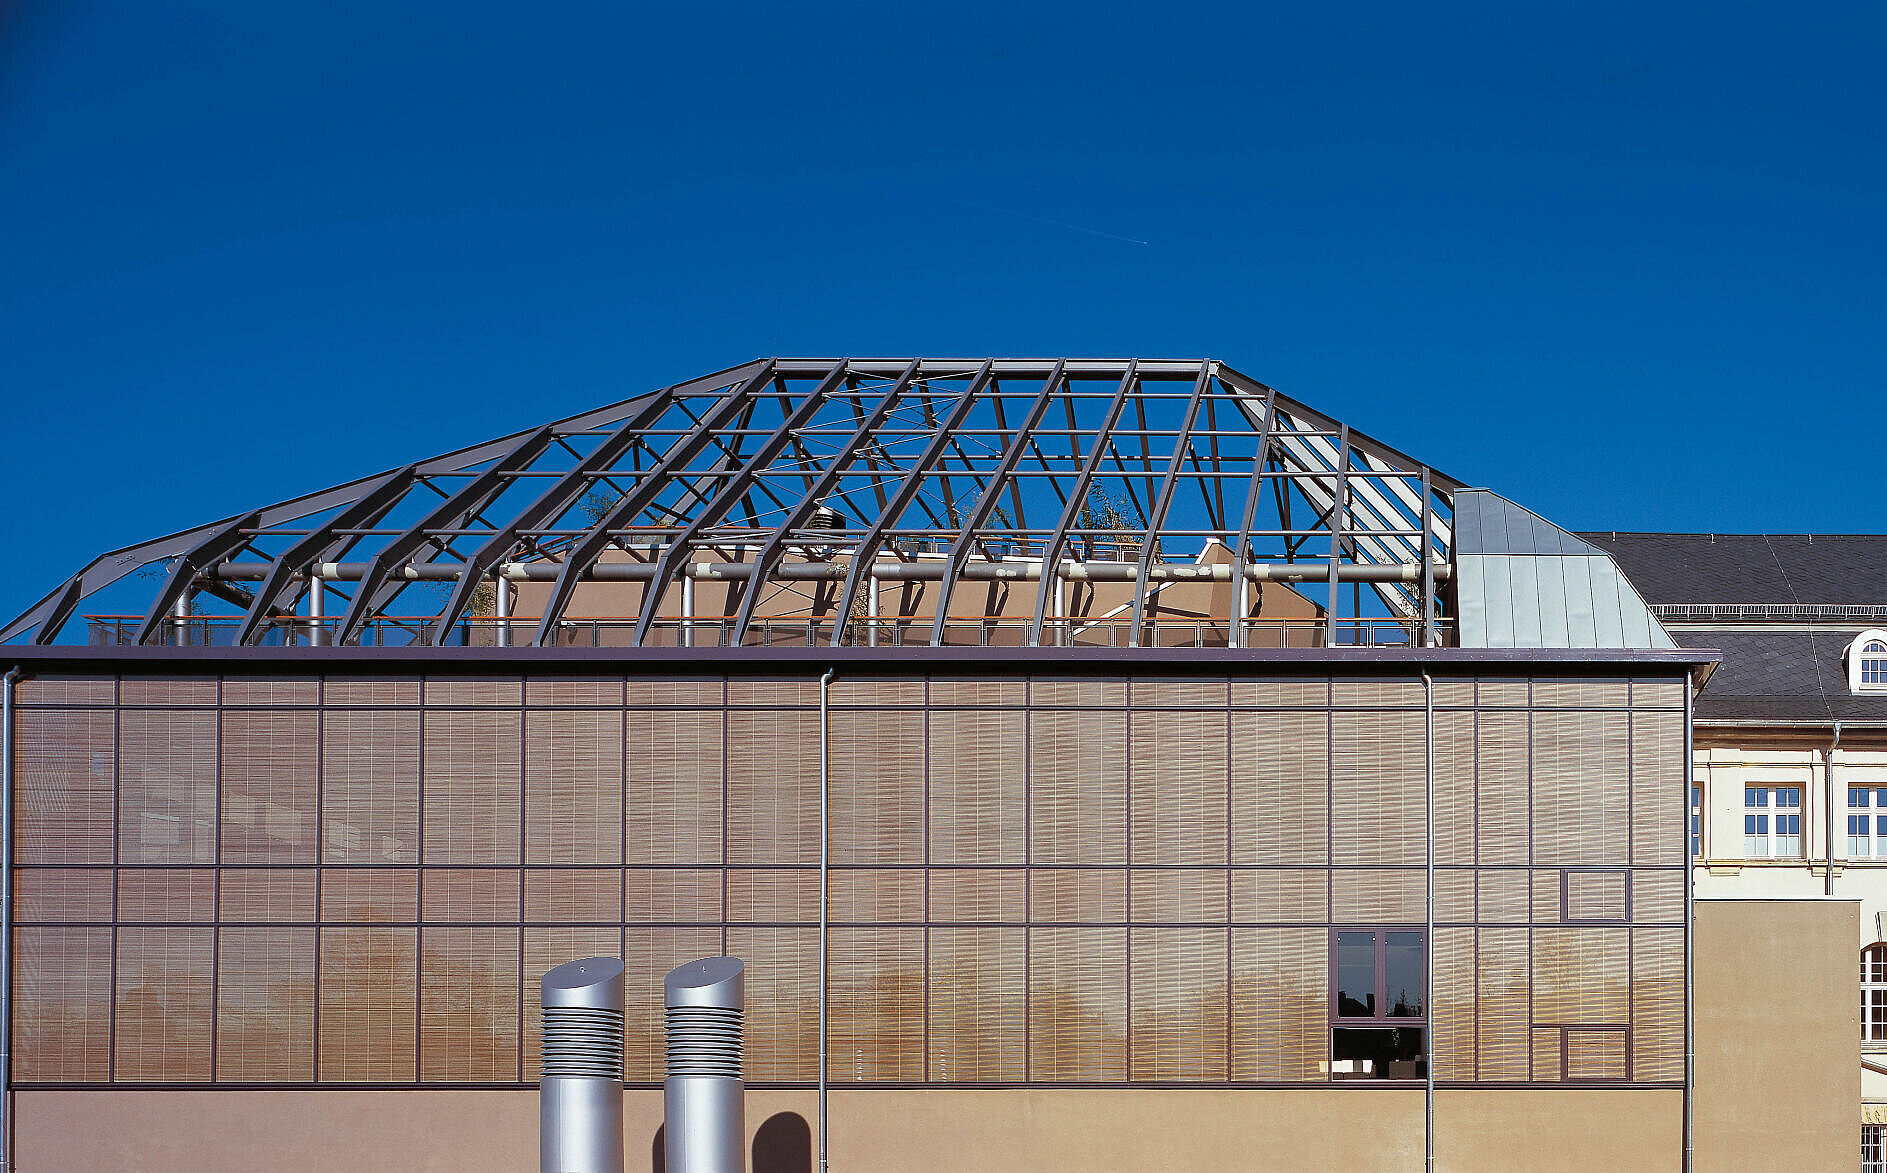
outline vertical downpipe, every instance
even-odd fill
[[[1425,1170],[1432,1173],[1435,1167],[1434,1115],[1435,1077],[1433,1058],[1436,1015],[1434,992],[1435,875],[1434,794],[1434,722],[1433,679],[1425,669],[1421,674],[1425,696],[1424,757],[1425,781],[1424,791],[1425,813],[1425,930],[1423,939],[1425,996],[1427,1024],[1423,1037],[1424,1071],[1424,1118]]]
[[[14,685],[21,671],[16,665],[0,681],[0,1173],[11,1170],[11,1140],[13,1132],[13,1109],[11,1081],[12,966],[13,948],[12,918],[14,757]]]
[[[1838,748],[1841,734],[1841,722],[1837,719],[1833,724],[1831,744],[1824,753],[1824,783],[1826,818],[1825,822],[1826,850],[1825,895],[1833,896],[1835,892],[1836,826],[1837,808],[1833,769],[1834,755]]]
[[[818,1032],[817,1109],[819,1139],[818,1170],[825,1173],[829,1166],[828,1066],[829,892],[830,839],[829,834],[829,748],[829,687],[836,674],[836,668],[828,668],[820,679],[819,738],[819,845]]]
[[[1691,788],[1694,784],[1693,703],[1691,681],[1688,675],[1684,678],[1685,693],[1683,755],[1683,852],[1686,873],[1685,896],[1684,1026],[1685,1054],[1683,1102],[1682,1173],[1692,1173],[1694,1153],[1693,1132],[1694,1115],[1695,1039],[1694,993],[1695,947],[1695,894],[1696,862],[1689,854],[1689,812]]]

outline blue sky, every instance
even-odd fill
[[[1882,401],[1883,133],[1879,6],[1611,5],[874,6],[47,3],[0,6],[0,495],[16,571],[0,579],[0,613],[11,617],[95,554],[766,354],[1093,354],[1218,357],[1471,483],[1493,487],[1571,528],[1877,532]]]

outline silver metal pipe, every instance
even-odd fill
[[[1836,813],[1837,809],[1834,781],[1834,755],[1839,745],[1842,726],[1841,721],[1837,720],[1833,723],[1831,744],[1824,753],[1824,779],[1826,822],[1825,830],[1826,850],[1825,895],[1833,896],[1835,892]]]
[[[317,577],[310,575],[307,579],[307,590],[306,595],[309,620],[309,644],[318,646],[324,643],[324,631],[323,627],[324,611],[323,582]]]
[[[10,1170],[13,1111],[11,1074],[12,974],[13,944],[12,920],[14,772],[14,685],[22,670],[15,665],[0,680],[0,1173]]]
[[[1420,563],[1340,564],[1336,569],[1339,582],[1413,583],[1421,580],[1423,569]],[[1044,575],[1040,561],[968,561],[957,577],[973,581],[1040,581]],[[1231,582],[1235,568],[1223,564],[1162,563],[1148,567],[1149,582]],[[1063,562],[1053,576],[1067,582],[1138,582],[1134,564]],[[1245,577],[1248,582],[1281,582],[1328,581],[1328,565],[1252,563],[1246,566]],[[946,574],[943,561],[879,561],[872,564],[868,575],[879,581],[941,581]],[[774,581],[840,581],[848,575],[849,565],[841,562],[780,563],[769,568],[767,577]],[[683,581],[747,580],[753,576],[753,562],[693,562],[676,571]],[[642,582],[653,578],[654,566],[643,562],[597,563],[579,576],[582,581]],[[462,563],[416,563],[389,571],[389,579],[409,581],[457,581],[465,568]],[[502,563],[493,573],[510,582],[552,582],[563,566],[557,562]],[[201,578],[217,581],[259,581],[267,577],[269,562],[219,562]],[[318,563],[308,573],[325,581],[358,581],[367,573],[370,563]],[[1447,563],[1434,563],[1430,568],[1435,581],[1447,581],[1452,575]]]
[[[819,1173],[827,1173],[829,1162],[828,1068],[829,1064],[829,869],[830,865],[829,804],[829,689],[837,668],[828,668],[820,679],[819,740],[820,754],[819,777],[819,879],[817,1115]]]
[[[744,1173],[746,1137],[742,1069],[744,1038],[744,964],[736,958],[722,956],[696,960],[675,968],[665,978],[666,1074],[664,1085],[665,1168],[672,1173]]]
[[[541,984],[543,1073],[540,1082],[540,1173],[624,1173],[624,964],[617,958],[594,957],[564,963],[545,973]]]
[[[496,622],[496,644],[500,647],[508,647],[510,643],[509,621],[510,615],[510,588],[508,583],[501,575],[493,579],[494,600],[493,609]]]
[[[1435,1073],[1433,1062],[1435,1025],[1437,1017],[1434,995],[1435,872],[1434,793],[1435,781],[1434,758],[1434,714],[1433,681],[1429,672],[1425,670],[1420,673],[1424,689],[1425,801],[1425,930],[1423,939],[1424,961],[1424,999],[1428,1025],[1423,1034],[1424,1072],[1424,1114],[1425,1170],[1432,1173],[1435,1167],[1434,1113]]]
[[[1685,1051],[1681,1173],[1693,1173],[1694,1152],[1695,1017],[1694,1010],[1695,928],[1695,884],[1697,861],[1690,857],[1688,840],[1690,795],[1694,783],[1693,698],[1690,677],[1685,677],[1683,792],[1684,853],[1686,874],[1684,932],[1684,1041]]]

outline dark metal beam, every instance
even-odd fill
[[[533,641],[539,646],[552,646],[555,629],[581,577],[614,539],[612,531],[634,519],[671,485],[672,477],[714,440],[714,431],[736,415],[773,377],[775,366],[770,360],[743,382],[727,390],[711,409],[704,413],[692,429],[670,446],[660,463],[650,470],[629,494],[618,500],[590,531],[570,547],[547,601]]]
[[[1109,439],[1137,377],[1137,360],[1129,362],[1094,438],[1093,445],[1070,492],[1054,531],[1044,547],[1041,583],[1029,641],[1030,646],[1039,646],[1049,595],[1058,588],[1060,573],[1060,553],[1072,523],[1080,517],[1093,476],[1110,444]]]
[[[755,556],[754,569],[740,603],[728,640],[729,645],[738,646],[743,640],[772,567],[782,553],[791,534],[804,525],[812,513],[831,492],[858,453],[871,459],[870,437],[907,391],[920,365],[914,360],[870,413],[864,413],[859,427],[775,533]]]
[[[893,494],[885,511],[880,514],[854,551],[843,590],[835,606],[833,631],[829,641],[830,646],[840,646],[849,620],[850,611],[859,583],[875,558],[883,534],[904,511],[921,487],[924,476],[952,440],[952,431],[961,424],[990,380],[994,362],[990,360],[983,363],[959,401],[936,428],[931,440]]]
[[[264,621],[289,601],[296,587],[295,578],[309,564],[331,560],[351,542],[358,539],[335,531],[373,527],[412,487],[416,467],[410,466],[384,475],[357,500],[344,508],[327,523],[294,543],[288,550],[272,561],[268,574],[258,587],[233,641],[240,646],[254,642]],[[312,592],[324,589],[317,580],[307,586]]]
[[[1214,368],[1211,362],[1202,362],[1180,429],[1175,438],[1175,447],[1159,489],[1152,516],[1148,520],[1137,575],[1132,621],[1129,634],[1130,646],[1138,646],[1149,592],[1148,571],[1158,547],[1159,531],[1170,508],[1177,479],[1189,449],[1191,432],[1202,400],[1213,378]]]
[[[391,541],[373,557],[368,575],[362,579],[335,635],[335,643],[345,644],[368,618],[380,611],[407,583],[389,576],[437,539],[435,530],[455,528],[485,505],[510,483],[510,474],[526,467],[552,442],[552,427],[547,425],[527,434],[430,512]]]
[[[187,598],[193,591],[197,574],[241,549],[250,541],[248,533],[260,524],[260,513],[251,513],[223,525],[180,556],[172,565],[165,582],[134,636],[135,644],[147,644],[179,600]]]
[[[503,527],[499,528],[465,563],[452,594],[434,623],[429,643],[444,647],[448,635],[472,600],[482,580],[517,544],[521,531],[532,530],[556,519],[582,499],[599,478],[636,442],[641,431],[657,421],[674,401],[666,392],[660,392],[622,424]]]
[[[1005,480],[1014,469],[1027,449],[1027,437],[1039,423],[1055,392],[1063,383],[1063,365],[1058,363],[1018,424],[987,487],[966,516],[947,553],[944,574],[935,604],[935,612],[931,643],[941,646],[949,612],[949,606],[962,565],[969,555],[975,534],[996,506]]]
[[[1268,455],[1275,418],[1275,392],[1267,388],[1259,444],[1253,459],[1253,473],[1240,523],[1234,554],[1233,571],[1234,593],[1231,604],[1232,624],[1229,647],[1244,647],[1243,621],[1246,617],[1239,601],[1247,591],[1245,571],[1249,561],[1249,549],[1257,505],[1266,479],[1263,474]]]
[[[806,426],[829,397],[843,385],[847,371],[842,359],[796,408],[784,413],[782,422],[710,501],[705,504],[681,533],[672,539],[660,555],[649,587],[645,591],[631,645],[642,647],[655,614],[677,568],[688,555],[697,536],[720,520],[746,496],[758,476],[785,450],[797,430]]]
[[[1330,543],[1325,631],[1326,647],[1335,645],[1336,620],[1339,592],[1339,562],[1344,540],[1348,508],[1348,485],[1350,446],[1348,432],[1346,427],[1341,429],[1339,440],[1339,458],[1332,502],[1329,512]]]

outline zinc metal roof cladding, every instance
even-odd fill
[[[1887,604],[1887,535],[1840,535],[1690,534],[1602,532],[1578,535],[1612,555],[1649,603]]]

